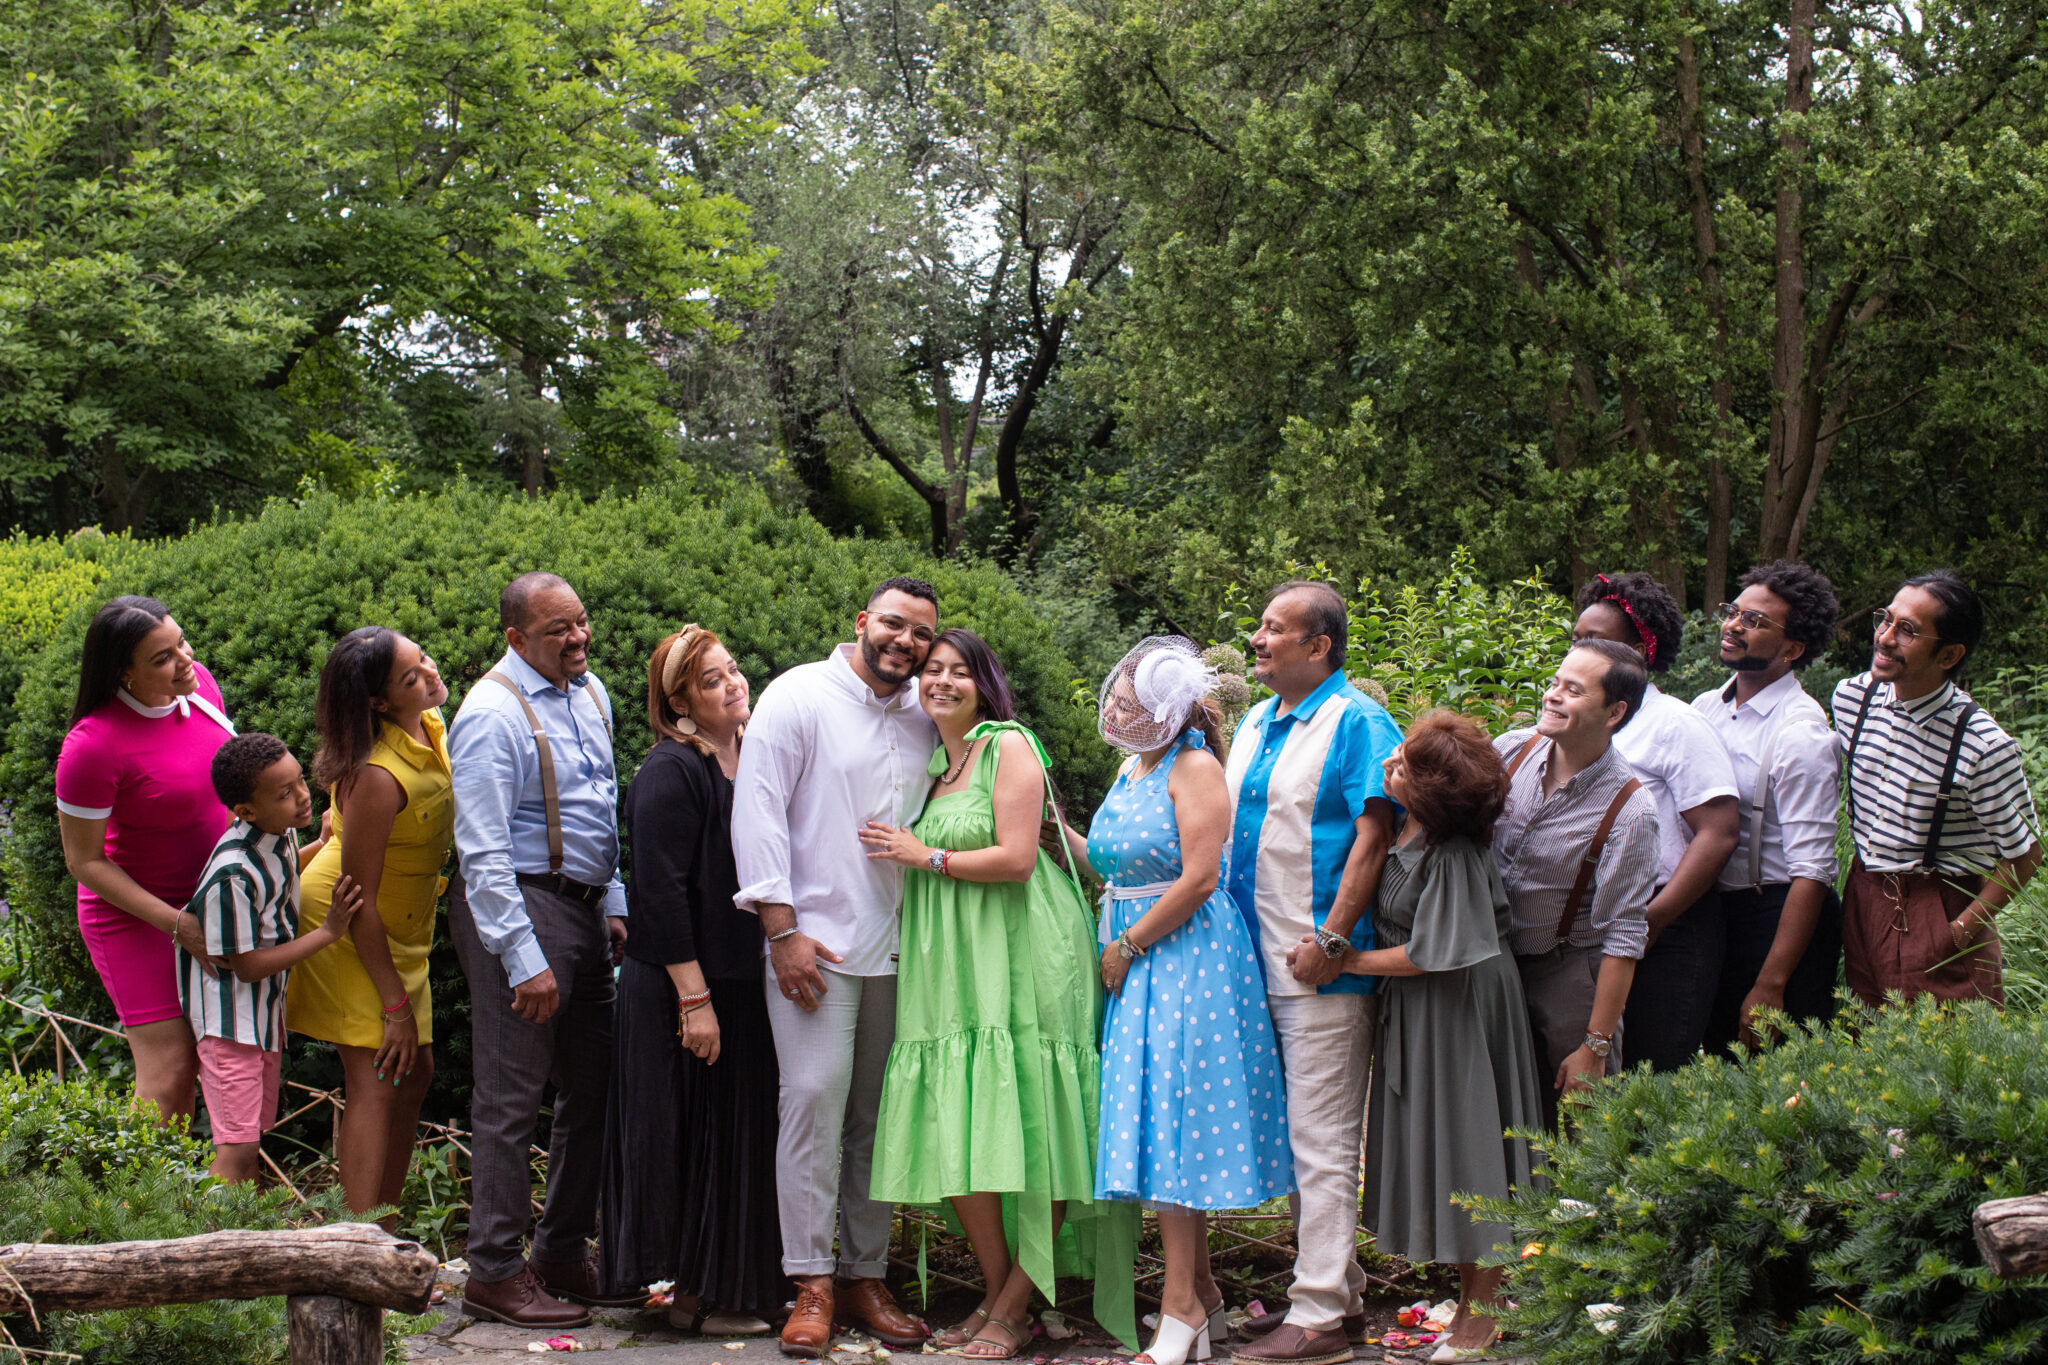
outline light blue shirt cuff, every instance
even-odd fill
[[[604,916],[608,917],[627,918],[629,913],[625,890],[622,882],[615,878],[608,886],[602,903]]]
[[[510,985],[516,986],[548,969],[549,965],[532,929],[528,925],[514,937],[500,956]]]

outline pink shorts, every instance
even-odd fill
[[[132,1027],[183,1017],[178,993],[174,949],[170,936],[146,922],[116,908],[81,904],[77,910],[80,930],[90,956],[123,1026]]]
[[[256,1142],[276,1121],[281,1078],[282,1053],[210,1035],[197,1041],[201,1088],[215,1144]]]

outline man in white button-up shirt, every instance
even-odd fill
[[[1692,705],[1713,726],[1733,762],[1741,815],[1737,845],[1720,878],[1727,946],[1705,1040],[1708,1051],[1726,1051],[1738,1040],[1754,1044],[1750,1015],[1760,1006],[1781,1009],[1798,1021],[1832,1018],[1840,944],[1840,906],[1834,890],[1838,770],[1835,737],[1822,706],[1803,691],[1795,672],[1819,658],[1831,638],[1839,608],[1827,579],[1807,566],[1779,561],[1744,575],[1736,601],[1721,606],[1720,662],[1734,670],[1726,685],[1698,695]]]
[[[857,832],[869,820],[907,827],[921,813],[938,733],[919,705],[917,679],[937,630],[936,593],[922,581],[895,577],[877,588],[856,621],[857,641],[780,676],[764,690],[748,728],[735,781],[732,839],[740,884],[736,905],[759,915],[770,946],[765,985],[780,1070],[777,1176],[784,1270],[799,1283],[798,1300],[781,1336],[784,1353],[815,1358],[828,1350],[835,1311],[895,1347],[918,1347],[925,1330],[897,1306],[882,1283],[892,1209],[869,1197],[872,1152],[885,1065],[895,1032],[897,939],[902,867],[868,856]]]

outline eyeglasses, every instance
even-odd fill
[[[1741,608],[1734,603],[1722,602],[1717,609],[1720,620],[1724,623],[1738,623],[1743,629],[1752,630],[1765,626],[1784,631],[1784,626],[1756,610]]]
[[[1880,637],[1889,629],[1896,640],[1909,645],[1922,638],[1922,632],[1916,624],[1907,618],[1898,617],[1887,608],[1878,608],[1872,614],[1873,634]],[[1927,637],[1939,642],[1940,636]]]
[[[875,619],[886,629],[892,633],[900,634],[907,631],[918,643],[929,646],[935,639],[935,632],[928,627],[921,625],[914,625],[906,619],[896,615],[878,615]]]

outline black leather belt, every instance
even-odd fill
[[[607,887],[586,885],[556,873],[542,874],[516,873],[515,878],[518,884],[546,890],[556,895],[594,907],[602,903],[607,891]]]

